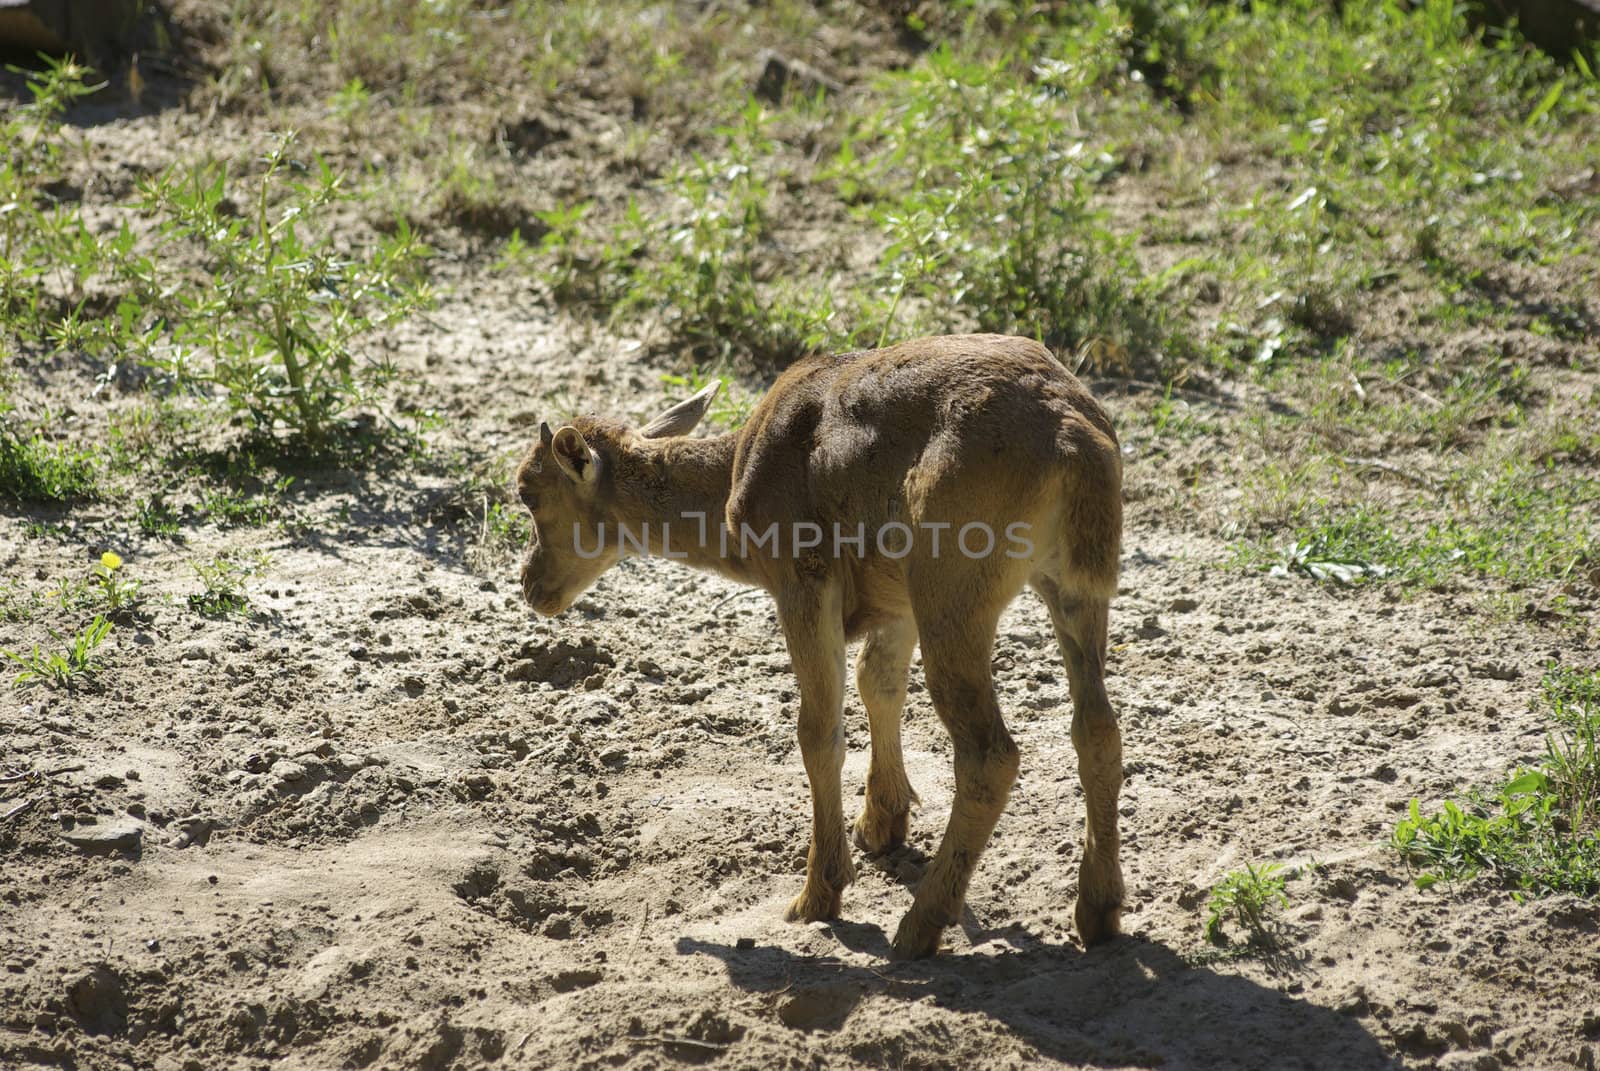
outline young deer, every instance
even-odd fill
[[[903,842],[914,795],[902,763],[900,727],[910,656],[920,642],[931,701],[954,742],[956,792],[946,833],[893,940],[898,957],[935,953],[944,927],[957,922],[968,883],[1018,775],[1019,755],[997,706],[990,665],[998,618],[1027,584],[1048,606],[1069,679],[1073,709],[1072,734],[1088,811],[1075,923],[1086,946],[1117,935],[1123,896],[1117,809],[1122,776],[1119,726],[1103,684],[1108,604],[1117,587],[1121,518],[1119,448],[1108,416],[1075,377],[1035,341],[991,334],[918,339],[880,350],[804,359],[782,373],[739,432],[688,439],[721,384],[714,383],[637,430],[589,416],[553,432],[544,424],[517,472],[519,494],[533,515],[533,534],[520,578],[526,600],[541,616],[557,615],[625,553],[656,553],[763,588],[772,595],[800,688],[798,737],[813,799],[813,825],[805,882],[787,917],[807,921],[834,917],[854,872],[841,801],[846,643],[861,638],[855,676],[872,731],[865,808],[853,827],[856,845],[875,854]]]

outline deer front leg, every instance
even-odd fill
[[[843,890],[855,877],[846,837],[842,803],[841,774],[845,753],[842,706],[845,671],[845,641],[836,591],[830,588],[799,591],[780,599],[779,614],[801,694],[797,736],[811,789],[813,824],[804,888],[788,909],[788,920],[809,921],[837,917]]]

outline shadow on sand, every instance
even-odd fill
[[[773,994],[779,1019],[790,1028],[812,1032],[837,1032],[864,1001],[887,998],[909,1005],[928,1001],[948,1011],[986,1016],[1051,1060],[1102,1067],[1388,1069],[1401,1066],[1355,1019],[1244,978],[1193,965],[1162,944],[1132,935],[1086,953],[1072,946],[1046,943],[1019,933],[1007,934],[1009,947],[997,954],[946,955],[910,963],[889,962],[890,947],[884,931],[872,924],[834,922],[829,931],[849,950],[882,959],[872,966],[766,946],[745,949],[684,937],[676,944],[680,955],[710,955],[722,960],[732,984],[748,992]]]

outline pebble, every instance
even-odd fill
[[[307,771],[302,764],[290,760],[284,759],[274,762],[269,772],[278,781],[284,783],[296,783],[305,779]]]

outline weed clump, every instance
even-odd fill
[[[1242,929],[1250,942],[1261,945],[1276,944],[1272,923],[1274,913],[1290,904],[1285,887],[1287,876],[1283,864],[1270,863],[1248,864],[1241,870],[1230,872],[1213,888],[1208,904],[1208,915],[1204,927],[1206,939],[1214,943],[1226,943],[1224,925],[1230,922]]]
[[[1414,881],[1423,890],[1443,881],[1466,881],[1487,871],[1521,894],[1540,895],[1562,892],[1600,898],[1600,672],[1553,667],[1546,674],[1541,686],[1555,725],[1546,737],[1546,754],[1536,768],[1523,770],[1492,791],[1471,793],[1461,804],[1446,799],[1437,813],[1424,813],[1416,798],[1392,833],[1392,846],[1407,864],[1421,869]]]

